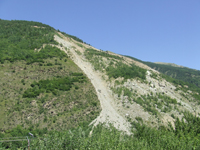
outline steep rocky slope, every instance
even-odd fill
[[[159,72],[153,69],[142,63],[129,58],[106,51],[106,52],[97,49],[90,46],[86,44],[77,42],[70,38],[59,33],[53,37],[61,45],[60,49],[64,50],[81,69],[88,77],[96,90],[99,99],[101,103],[102,111],[100,114],[91,124],[97,125],[99,122],[112,123],[117,128],[124,131],[128,132],[129,125],[128,121],[133,120],[142,120],[146,123],[155,126],[161,125],[165,125],[171,122],[173,126],[174,117],[176,116],[180,118],[183,116],[182,112],[187,111],[191,112],[194,114],[198,115],[200,111],[198,103],[198,100],[192,97],[192,91],[186,89],[189,87],[186,85],[180,89],[180,85],[178,85],[168,82],[161,76]],[[140,76],[132,77],[130,76],[126,78],[122,76],[114,77],[116,76],[109,76],[109,71],[108,67],[113,66],[112,69],[116,69],[120,70],[117,65],[119,63],[127,65],[126,67],[133,65],[137,67],[145,69],[145,78],[141,78]]]

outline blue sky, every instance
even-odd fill
[[[95,47],[104,50],[108,50],[116,53],[135,57],[144,61],[159,62],[169,62],[200,70],[200,1],[198,0],[118,0],[69,0],[31,0],[0,0],[0,18],[7,20],[24,20],[41,22],[49,25],[59,30],[78,37]]]

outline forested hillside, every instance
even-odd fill
[[[1,51],[0,55],[0,59],[2,64],[7,60],[10,62],[13,62],[17,60],[34,60],[34,56],[37,55],[33,50],[41,48],[43,44],[48,43],[56,44],[56,43],[53,38],[55,30],[51,27],[47,25],[45,25],[41,23],[24,21],[10,21],[0,20],[0,40],[1,38],[0,45],[1,45],[0,50]]]
[[[83,72],[79,69],[69,57],[68,55],[55,46],[59,44],[54,39],[54,34],[56,34],[56,30],[49,26],[38,22],[18,21],[12,21],[0,20],[0,81],[0,89],[1,93],[0,98],[0,127],[1,131],[5,131],[19,125],[26,129],[30,128],[33,129],[54,130],[60,130],[74,128],[81,124],[89,124],[97,116],[100,111],[100,105],[94,89],[90,82]]]
[[[200,149],[200,129],[199,125],[200,107],[200,75],[198,71],[187,68],[182,68],[145,62],[129,56],[124,56],[101,50],[96,49],[77,37],[58,31],[51,27],[42,23],[25,21],[14,21],[0,20],[0,149],[27,149],[27,138],[30,138],[30,149],[37,149],[136,149],[150,149],[154,150],[167,149]],[[26,140],[20,140],[16,141],[18,138]]]

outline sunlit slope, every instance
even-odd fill
[[[1,42],[0,51],[0,89],[1,93],[0,98],[0,128],[3,130],[12,128],[20,125],[26,128],[30,127],[50,130],[54,129],[61,130],[76,127],[81,124],[85,124],[87,125],[98,116],[101,109],[95,90],[87,77],[75,63],[70,59],[68,55],[56,47],[59,44],[53,39],[56,32],[53,28],[43,24],[35,22],[21,21],[8,21],[0,20],[0,44]]]
[[[194,86],[194,88],[200,87],[200,71],[198,70],[193,69],[182,66],[176,65],[177,64],[167,63],[155,63],[142,61],[133,57],[129,56],[126,56],[134,60],[140,61],[141,62],[158,71],[162,73],[175,79],[177,79],[181,81],[187,82],[188,85],[189,83],[191,87]]]
[[[0,141],[18,137],[31,138],[30,132],[35,136],[30,144],[30,149],[143,149],[199,149],[199,121],[200,110],[199,103],[199,87],[188,80],[179,80],[163,74],[152,67],[147,63],[137,59],[128,58],[108,51],[99,50],[84,42],[80,39],[74,36],[58,31],[46,25],[37,22],[17,21],[10,21],[0,20],[0,63]],[[0,149],[27,149],[27,141],[8,142],[0,143]]]
[[[199,108],[198,106],[199,102],[198,91],[185,82],[166,76],[151,68],[141,61],[140,61],[106,51],[99,50],[91,46],[84,43],[78,42],[70,38],[59,33],[60,40],[56,40],[60,45],[68,47],[66,52],[76,63],[80,62],[79,67],[86,62],[92,66],[92,74],[96,73],[104,82],[105,89],[107,89],[107,91],[111,91],[111,103],[113,107],[122,117],[128,121],[135,120],[144,120],[147,124],[151,124],[156,126],[163,125],[167,125],[169,121],[173,124],[175,116],[176,117],[182,118],[184,111],[188,111],[194,114],[199,114]],[[90,70],[87,71],[88,65],[85,65],[83,69],[90,73]],[[93,79],[90,78],[91,81],[96,79],[94,75]],[[98,91],[98,85],[94,88]],[[101,94],[103,94],[101,90]],[[103,99],[107,100],[106,98]]]
[[[137,120],[143,120],[143,123],[155,126],[166,125],[170,122],[173,124],[175,117],[182,118],[184,110],[199,115],[199,90],[198,85],[173,78],[163,74],[156,70],[147,63],[139,60],[130,58],[107,51],[99,50],[84,42],[78,38],[58,31],[46,25],[40,23],[21,21],[2,21],[0,28],[4,31],[0,33],[1,43],[0,53],[1,69],[0,75],[1,77],[1,103],[0,115],[2,116],[1,125],[4,128],[11,128],[19,124],[26,127],[33,126],[34,128],[61,129],[75,127],[84,122],[96,125],[100,123],[112,124],[118,129],[130,133],[130,122]]]

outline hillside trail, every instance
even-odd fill
[[[101,105],[102,110],[99,116],[89,124],[92,125],[92,124],[95,126],[99,124],[100,123],[104,123],[107,125],[111,124],[110,123],[117,129],[126,132],[127,134],[131,134],[131,132],[129,130],[130,124],[116,111],[117,107],[115,107],[114,98],[113,98],[111,90],[108,88],[106,83],[98,72],[94,71],[93,66],[86,60],[81,56],[77,54],[72,46],[78,48],[76,44],[72,42],[67,38],[61,34],[59,35],[63,37],[61,38],[56,35],[54,37],[57,42],[61,44],[65,47],[67,47],[70,52],[71,57],[72,59],[75,63],[87,76],[91,81],[95,89],[99,100]],[[59,48],[69,54],[63,47],[61,47]]]

